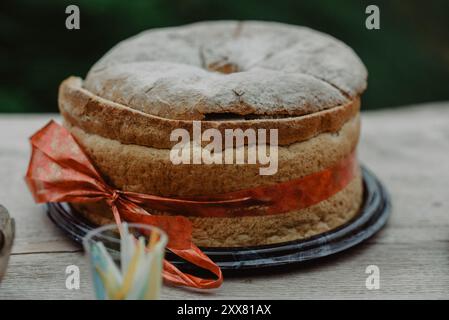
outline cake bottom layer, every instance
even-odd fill
[[[189,217],[193,225],[193,241],[197,246],[206,247],[234,247],[272,244],[302,239],[326,232],[344,224],[353,218],[359,211],[363,197],[363,186],[361,173],[359,169],[353,180],[344,188],[329,198],[305,209],[280,214],[265,216],[253,216],[222,218],[210,217]],[[83,204],[73,203],[72,206],[86,218],[96,224],[102,225],[114,222],[111,210],[106,203],[100,202]]]

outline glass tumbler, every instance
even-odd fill
[[[92,230],[86,234],[83,240],[83,244],[91,272],[96,299],[102,300],[117,299],[144,300],[159,299],[162,280],[162,270],[165,248],[167,241],[167,235],[160,229],[150,225],[133,223],[124,223],[120,227],[115,224],[106,225]]]

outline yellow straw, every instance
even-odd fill
[[[157,236],[156,232],[152,231],[150,237],[147,247],[148,250],[151,251],[152,251],[154,247],[157,242]]]
[[[126,274],[124,278],[123,284],[120,290],[116,293],[115,298],[118,299],[123,299],[128,293],[131,287],[135,272],[137,268],[138,263],[140,256],[141,243],[137,241],[137,247],[129,264]]]
[[[111,298],[115,295],[113,287],[117,287],[117,284],[113,285],[112,283],[115,282],[114,278],[110,272],[105,273],[99,266],[96,266],[96,270],[103,283],[104,287],[109,298]]]

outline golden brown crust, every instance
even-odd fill
[[[317,204],[301,210],[280,214],[268,216],[229,218],[209,218],[187,217],[193,222],[193,242],[199,246],[206,247],[223,247],[246,246],[270,244],[302,239],[334,229],[344,224],[350,220],[358,213],[361,206],[363,189],[360,170],[355,178],[341,191],[329,198]],[[98,225],[113,223],[112,213],[107,205],[103,202],[84,204],[72,204],[84,217]]]
[[[87,90],[110,101],[116,102],[137,110],[164,118],[186,120],[206,120],[210,116],[236,114],[242,116],[300,116],[313,113],[347,103],[365,90],[367,73],[366,68],[351,48],[333,37],[304,27],[264,21],[206,21],[189,25],[149,30],[121,42],[109,50],[89,71],[83,85]]]
[[[174,129],[183,128],[192,133],[192,121],[167,119],[144,113],[99,97],[82,88],[82,82],[80,78],[70,77],[61,84],[59,91],[59,107],[62,115],[67,123],[80,128],[87,132],[127,144],[133,144],[158,148],[171,148],[176,142],[170,142],[170,134]],[[337,133],[345,123],[359,113],[360,101],[358,97],[349,103],[326,110],[298,117],[275,119],[268,119],[213,121],[201,121],[202,129],[214,128],[218,129],[223,133],[225,129],[234,129],[238,128],[245,130],[249,128],[270,129],[278,129],[279,135],[278,144],[284,146],[307,140],[324,132]]]

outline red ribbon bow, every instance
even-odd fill
[[[182,272],[167,260],[164,261],[164,267],[163,276],[166,281],[172,284],[206,289],[219,287],[223,280],[222,273],[219,267],[206,256],[191,240],[192,224],[185,216],[167,216],[151,215],[137,204],[157,202],[162,206],[169,206],[178,201],[160,197],[116,190],[107,185],[101,176],[91,163],[86,155],[70,133],[65,129],[52,121],[31,137],[32,153],[28,170],[26,176],[26,180],[36,202],[40,203],[49,202],[94,202],[105,199],[112,209],[116,221],[119,225],[122,218],[127,221],[153,225],[162,229],[167,233],[169,240],[167,247],[172,252],[185,260],[211,272],[216,275],[216,279],[204,279]],[[234,205],[240,201],[230,201],[230,205]]]

